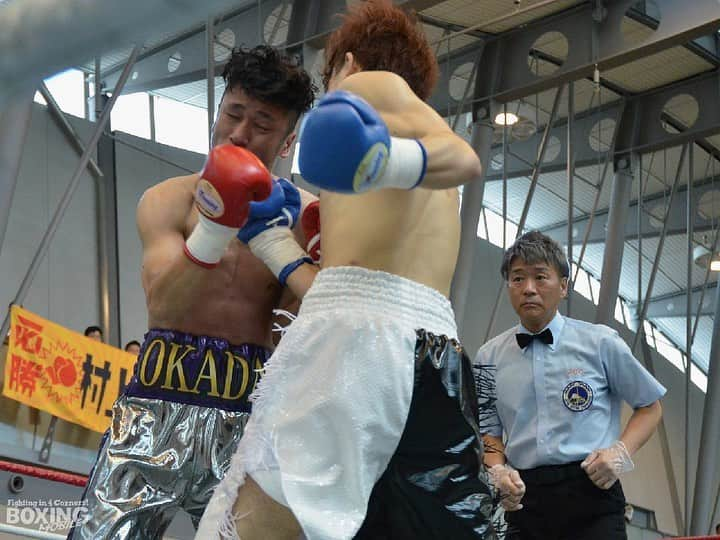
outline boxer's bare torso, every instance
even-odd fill
[[[149,328],[172,329],[194,334],[223,338],[234,344],[252,343],[272,348],[271,326],[273,311],[281,301],[282,289],[274,276],[260,260],[253,256],[248,247],[236,239],[232,240],[217,267],[210,270],[197,268],[183,253],[183,244],[199,220],[193,197],[198,176],[194,174],[164,181],[145,192],[138,209],[138,226],[144,249],[142,280],[146,295]],[[187,282],[173,283],[173,271],[182,271]]]
[[[350,265],[389,272],[425,284],[448,296],[459,249],[460,230],[458,189],[432,190],[419,188],[409,191],[389,189],[358,195],[345,195],[327,192],[321,192],[322,267]],[[449,130],[444,121],[427,105],[413,95],[408,99],[397,97],[411,92],[402,79],[386,72],[362,72],[345,80],[344,88],[361,95],[379,112],[394,137],[421,138],[431,130]]]

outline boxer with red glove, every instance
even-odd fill
[[[273,184],[271,175],[260,159],[247,149],[229,144],[225,144],[213,148],[208,155],[206,162],[201,172],[195,195],[195,203],[198,210],[198,222],[191,235],[187,238],[184,250],[186,255],[194,262],[203,267],[212,268],[219,262],[229,242],[247,222],[250,211],[250,204],[254,201],[263,201],[270,196]]]

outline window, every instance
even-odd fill
[[[592,298],[589,280],[590,279],[588,275],[582,268],[578,269],[577,265],[573,264],[572,267],[573,276],[577,274],[577,278],[573,285],[573,290],[581,295],[585,298],[592,301]]]
[[[208,115],[205,109],[158,96],[156,96],[155,107],[156,140],[161,143],[204,154],[208,153]]]
[[[615,320],[627,326],[627,322],[625,321],[624,314],[622,308],[622,301],[619,297],[616,302],[614,314]]]
[[[633,525],[646,529],[657,530],[657,525],[654,511],[631,505],[633,509],[632,518],[630,522]]]
[[[134,93],[119,96],[111,112],[111,129],[150,139],[150,117],[149,98],[147,93]]]
[[[45,80],[45,84],[62,111],[80,118],[85,118],[84,89],[84,76],[81,71],[74,69],[68,69]],[[34,102],[46,105],[45,101],[39,93],[35,93]]]

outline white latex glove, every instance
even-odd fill
[[[507,465],[503,464],[496,464],[488,469],[492,481],[495,488],[500,495],[501,503],[503,507],[506,511],[514,511],[522,509],[523,505],[520,502],[525,493],[526,489],[525,485],[519,475],[518,471]]]
[[[609,489],[617,480],[621,473],[628,472],[634,469],[634,464],[628,451],[625,445],[622,441],[618,440],[613,445],[608,448],[600,449],[594,451],[586,457],[581,466],[593,483],[601,489]]]

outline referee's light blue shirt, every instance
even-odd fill
[[[516,342],[516,333],[531,333],[520,324],[487,342],[478,352],[474,364],[480,410],[481,432],[500,437],[506,432],[506,460],[515,468],[526,469],[546,465],[556,465],[582,460],[593,450],[610,446],[621,434],[621,408],[623,400],[634,408],[648,406],[663,396],[667,390],[644,369],[615,330],[603,325],[593,324],[565,317],[557,313],[548,326],[553,335],[554,343],[548,346],[535,338],[523,351]]]

